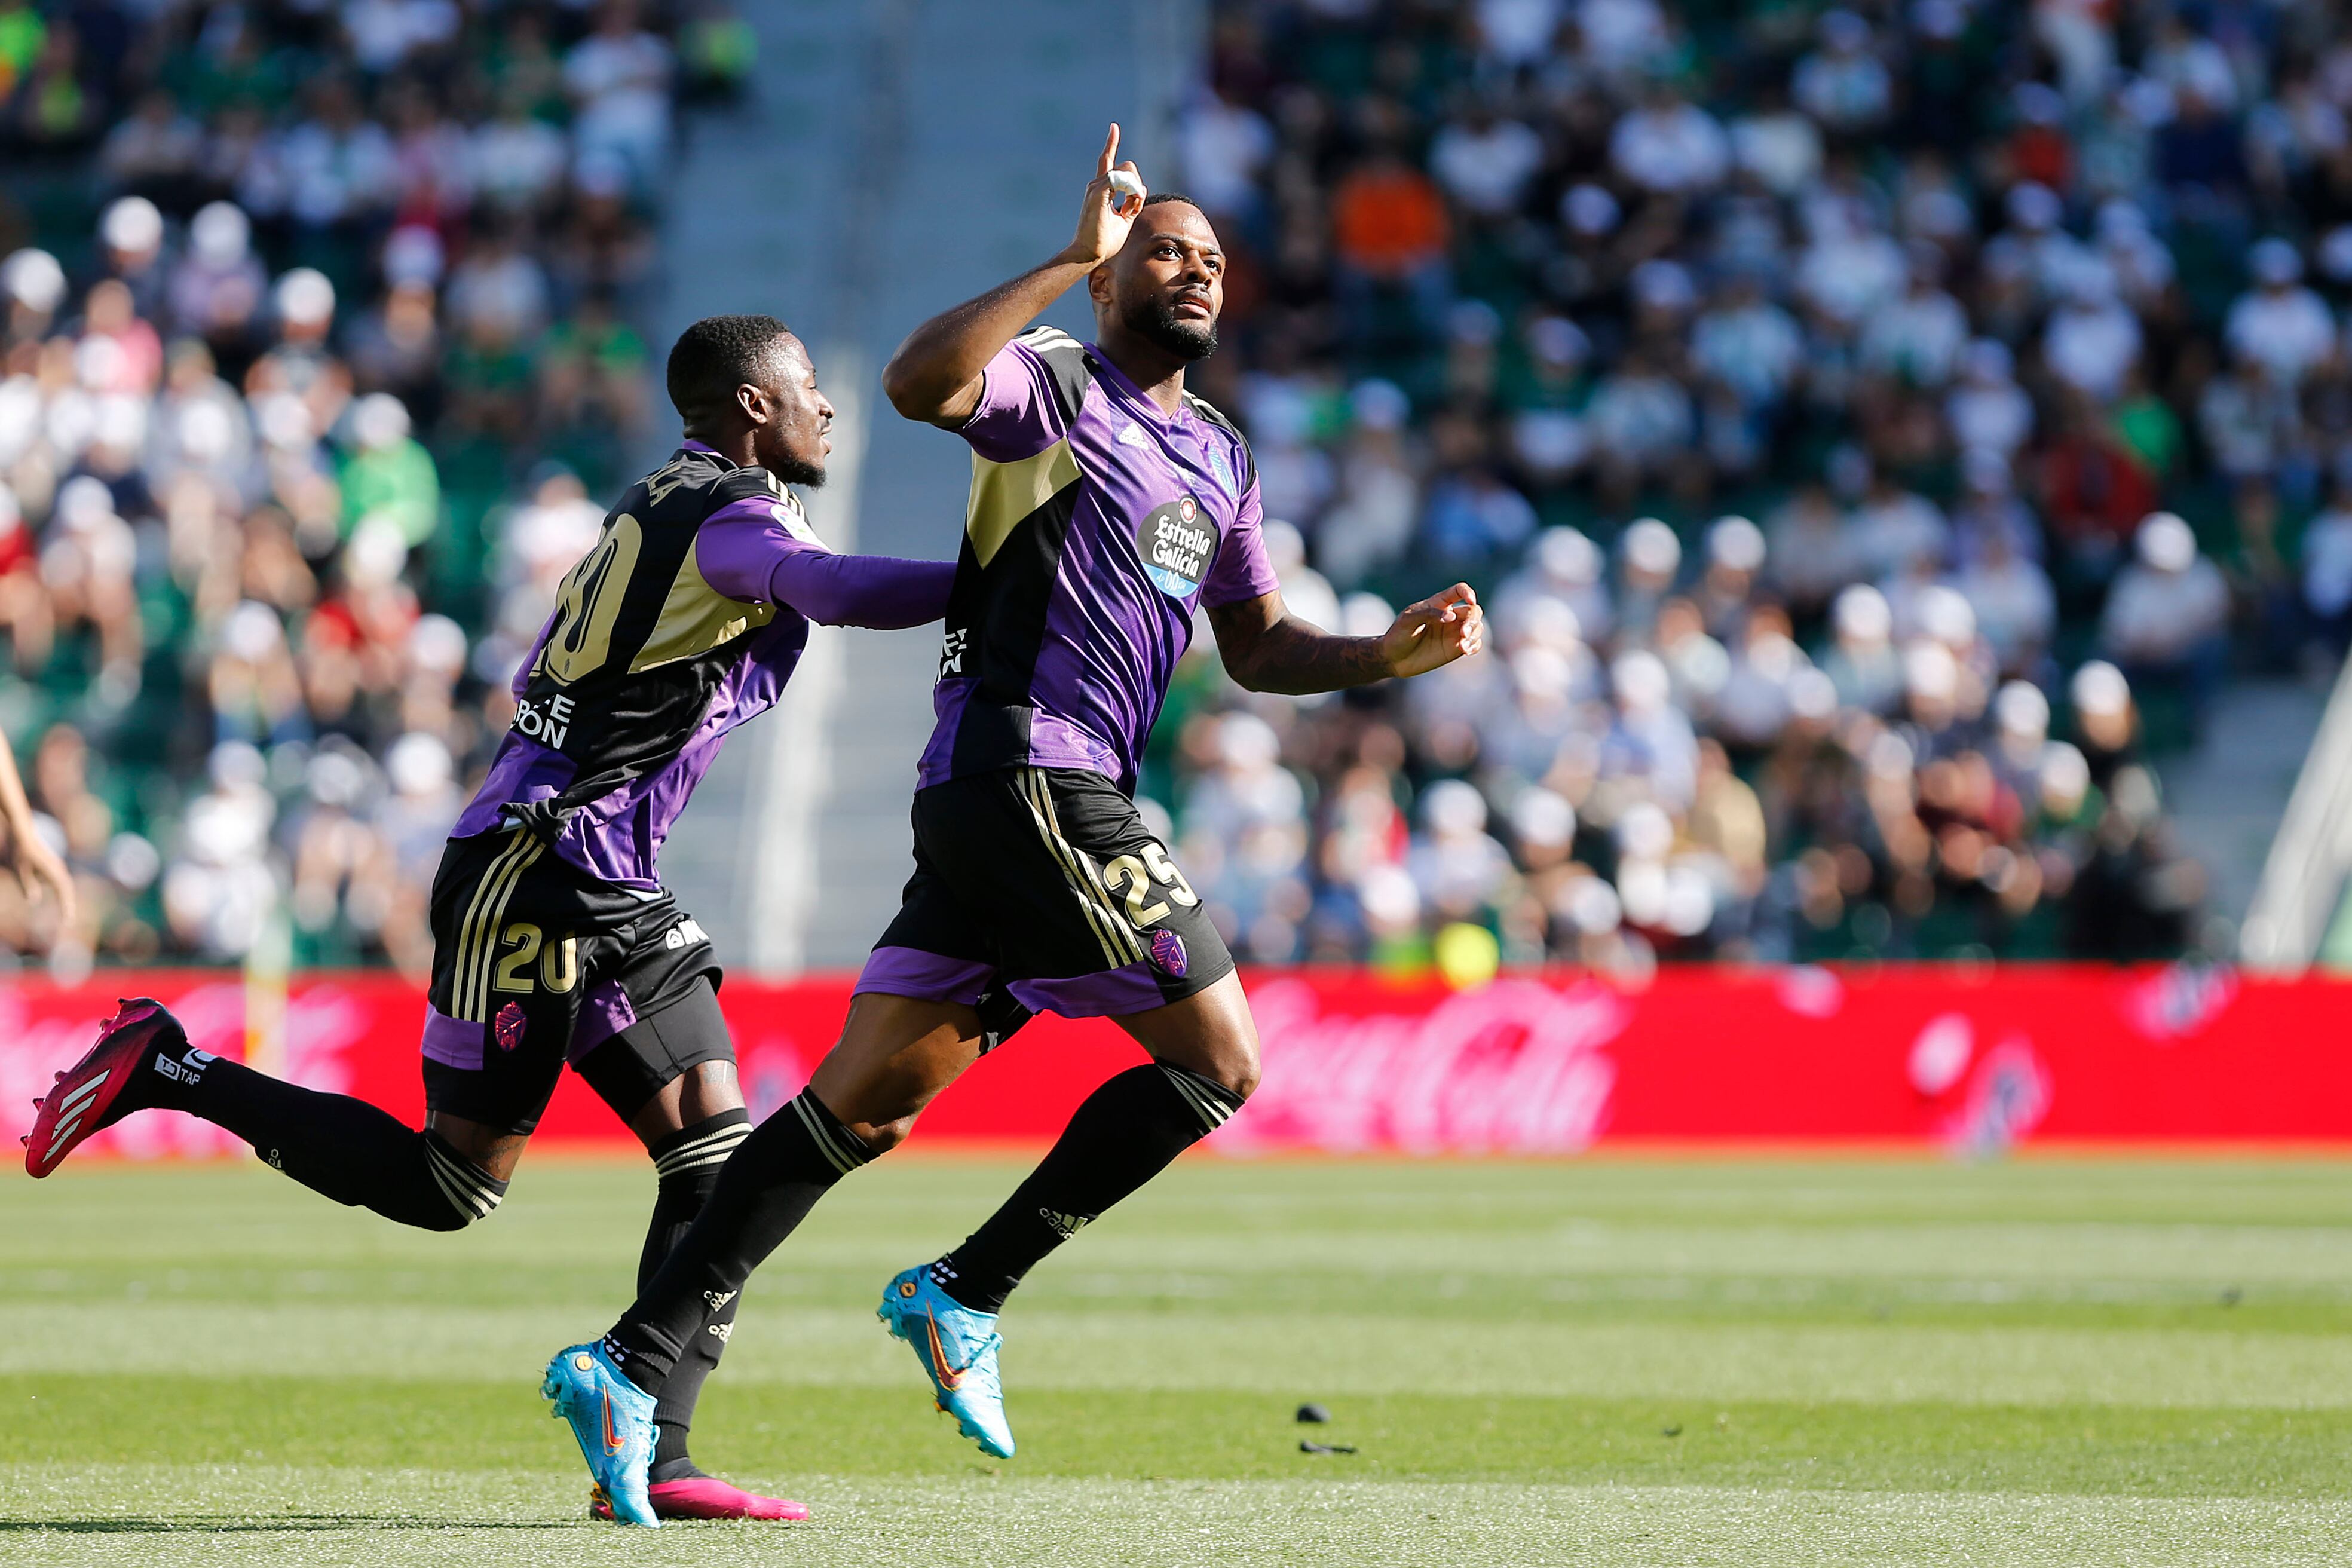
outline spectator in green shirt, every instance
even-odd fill
[[[340,470],[346,536],[362,519],[382,516],[394,523],[411,550],[424,544],[438,529],[441,490],[431,454],[410,436],[410,416],[396,396],[378,392],[359,400],[351,416],[352,442]]]

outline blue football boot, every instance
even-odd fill
[[[957,1417],[960,1432],[993,1457],[1011,1458],[1015,1445],[1003,1412],[998,1362],[1001,1337],[995,1331],[996,1316],[964,1308],[932,1282],[928,1266],[919,1266],[898,1274],[887,1286],[877,1314],[891,1333],[910,1345],[933,1385],[938,1408]]]
[[[629,1382],[601,1344],[593,1342],[565,1348],[548,1364],[541,1392],[553,1405],[552,1415],[568,1422],[598,1489],[608,1500],[617,1520],[656,1528],[660,1523],[648,1497],[648,1476],[656,1440],[655,1397]]]

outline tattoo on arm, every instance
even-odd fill
[[[1317,693],[1367,684],[1388,678],[1391,673],[1379,637],[1350,637],[1328,633],[1286,613],[1263,628],[1246,628],[1246,622],[1228,622],[1239,635],[1231,640],[1246,646],[1233,649],[1242,657],[1228,658],[1229,669],[1238,682],[1254,690],[1296,695]],[[1212,611],[1213,623],[1220,619],[1218,612]]]

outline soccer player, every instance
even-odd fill
[[[822,545],[788,486],[823,483],[833,414],[802,342],[772,316],[704,319],[680,336],[667,363],[686,439],[665,465],[633,486],[608,515],[595,546],[564,579],[558,605],[513,683],[517,711],[480,790],[455,826],[430,897],[436,951],[421,1049],[428,1113],[419,1131],[360,1100],[301,1089],[192,1047],[177,1022],[152,999],[125,1002],[90,1052],[47,1095],[27,1145],[27,1170],[44,1177],[89,1135],[139,1109],[172,1109],[213,1121],[251,1143],[267,1163],[327,1196],[424,1229],[454,1231],[491,1215],[567,1062],[646,1145],[659,1182],[639,1272],[646,1281],[706,1199],[728,1154],[750,1131],[729,1031],[714,995],[721,975],[709,939],[659,881],[657,850],[730,731],[772,706],[806,644],[810,623],[906,628],[941,617],[954,564],[837,555]],[[734,1313],[732,1300],[709,1314],[672,1373],[677,1392],[655,1414],[651,1508],[684,1517],[804,1517],[798,1503],[755,1497],[700,1473],[686,1451],[694,1392],[718,1358]]]
[[[997,1311],[1028,1269],[1236,1111],[1258,1079],[1256,1034],[1230,955],[1181,873],[1131,801],[1140,751],[1203,605],[1227,669],[1245,689],[1305,694],[1425,672],[1480,648],[1484,623],[1473,592],[1459,584],[1406,609],[1380,637],[1334,637],[1288,615],[1261,541],[1260,493],[1246,444],[1224,416],[1184,388],[1185,368],[1213,351],[1225,263],[1211,225],[1185,197],[1117,190],[1115,125],[1088,186],[1074,241],[1049,262],[917,328],[885,370],[886,390],[900,413],[956,431],[973,449],[973,481],[936,687],[937,728],[921,759],[913,810],[916,868],[902,906],[863,970],[842,1035],[805,1091],[737,1147],[698,1221],[606,1338],[558,1354],[542,1388],[580,1433],[593,1469],[625,1517],[657,1410],[710,1320],[834,1183],[900,1142],[923,1107],[993,1043],[978,1006],[999,985],[1024,1008],[1114,1019],[1153,1059],[1111,1078],[1084,1102],[1043,1163],[961,1246],[887,1282],[879,1315],[921,1362],[940,1405],[989,1454],[1013,1453],[997,1371]],[[1081,279],[1095,309],[1094,343],[1026,323]]]

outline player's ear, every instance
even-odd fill
[[[773,412],[772,401],[761,388],[748,382],[736,386],[734,399],[739,408],[752,426],[761,426],[772,422]]]

